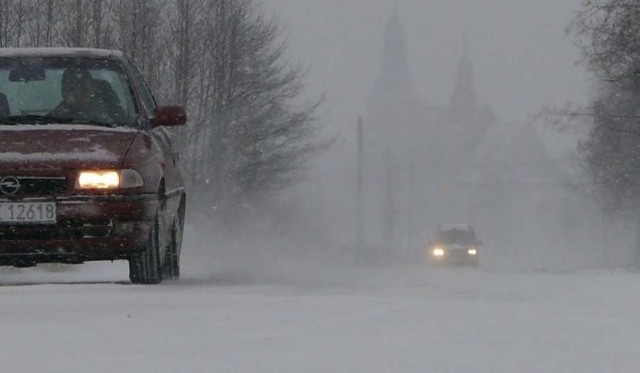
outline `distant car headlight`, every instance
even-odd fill
[[[139,187],[145,185],[142,176],[137,171],[129,169],[123,170],[93,170],[81,171],[78,176],[76,187],[78,189],[106,189],[129,188]]]
[[[433,255],[437,257],[442,257],[444,256],[445,252],[443,248],[434,248],[433,251]]]
[[[474,256],[478,254],[478,252],[476,248],[471,248],[468,250],[468,254]]]

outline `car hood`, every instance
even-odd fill
[[[81,168],[85,167],[96,168],[115,168],[120,167],[133,141],[140,132],[134,129],[98,127],[89,125],[34,125],[0,126],[0,169],[23,169],[27,168],[60,169]]]

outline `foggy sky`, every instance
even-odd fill
[[[453,89],[454,69],[462,54],[465,38],[475,69],[476,89],[480,103],[491,104],[500,120],[521,122],[540,110],[543,105],[561,105],[568,101],[583,102],[588,94],[588,77],[583,68],[576,65],[580,54],[570,38],[565,36],[565,30],[580,4],[580,0],[398,0],[399,13],[407,31],[410,65],[417,90],[427,103],[434,105],[446,105]],[[394,0],[265,0],[267,6],[275,10],[286,25],[291,54],[308,68],[307,84],[310,92],[316,94],[326,92],[327,97],[323,112],[327,124],[339,130],[351,128],[356,117],[364,114],[364,103],[370,92],[379,68],[384,26],[392,11]]]

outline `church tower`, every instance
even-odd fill
[[[384,36],[384,41],[380,69],[374,84],[373,89],[366,103],[368,135],[374,135],[378,140],[385,138],[392,142],[402,131],[402,127],[414,126],[423,104],[416,91],[412,81],[409,63],[406,32],[400,17],[397,5],[395,5],[391,16],[386,25]]]
[[[451,119],[454,121],[463,120],[472,115],[476,108],[477,102],[477,98],[474,83],[474,77],[473,64],[469,57],[466,42],[465,43],[463,56],[459,62],[457,68],[455,75],[455,84],[453,93],[451,97]]]
[[[469,56],[467,44],[465,40],[462,57],[458,63],[455,73],[455,83],[448,110],[448,117],[443,124],[446,142],[452,144],[459,149],[463,149],[459,155],[460,159],[470,162],[477,145],[486,131],[496,120],[491,106],[479,104],[475,87],[474,66]]]
[[[398,12],[397,6],[395,6],[392,14],[387,23],[384,35],[384,42],[381,67],[377,78],[375,82],[373,91],[369,99],[369,104],[374,105],[391,101],[398,102],[415,101],[417,97],[411,77],[408,58],[407,41],[405,29]]]
[[[409,199],[414,169],[418,168],[417,163],[425,158],[417,150],[429,148],[417,130],[425,127],[424,105],[413,84],[408,55],[407,36],[396,4],[384,30],[380,69],[373,86],[373,90],[366,102],[366,117],[364,126],[366,171],[365,193],[369,232],[368,239],[379,250],[373,256],[379,259],[386,258],[400,257],[399,251],[409,248],[410,222],[407,206],[411,204]]]

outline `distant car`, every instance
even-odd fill
[[[123,53],[116,51],[62,48],[0,49],[0,265],[26,267],[44,263],[77,263],[100,260],[129,260],[129,278],[133,283],[148,284],[159,283],[165,278],[178,278],[180,273],[180,257],[185,211],[186,196],[177,153],[165,128],[186,123],[186,112],[178,106],[158,106],[143,79]]]
[[[426,252],[428,262],[433,264],[450,265],[461,265],[477,267],[479,263],[481,241],[477,238],[473,228],[467,225],[452,225],[439,229],[436,233],[434,239],[428,244]]]

